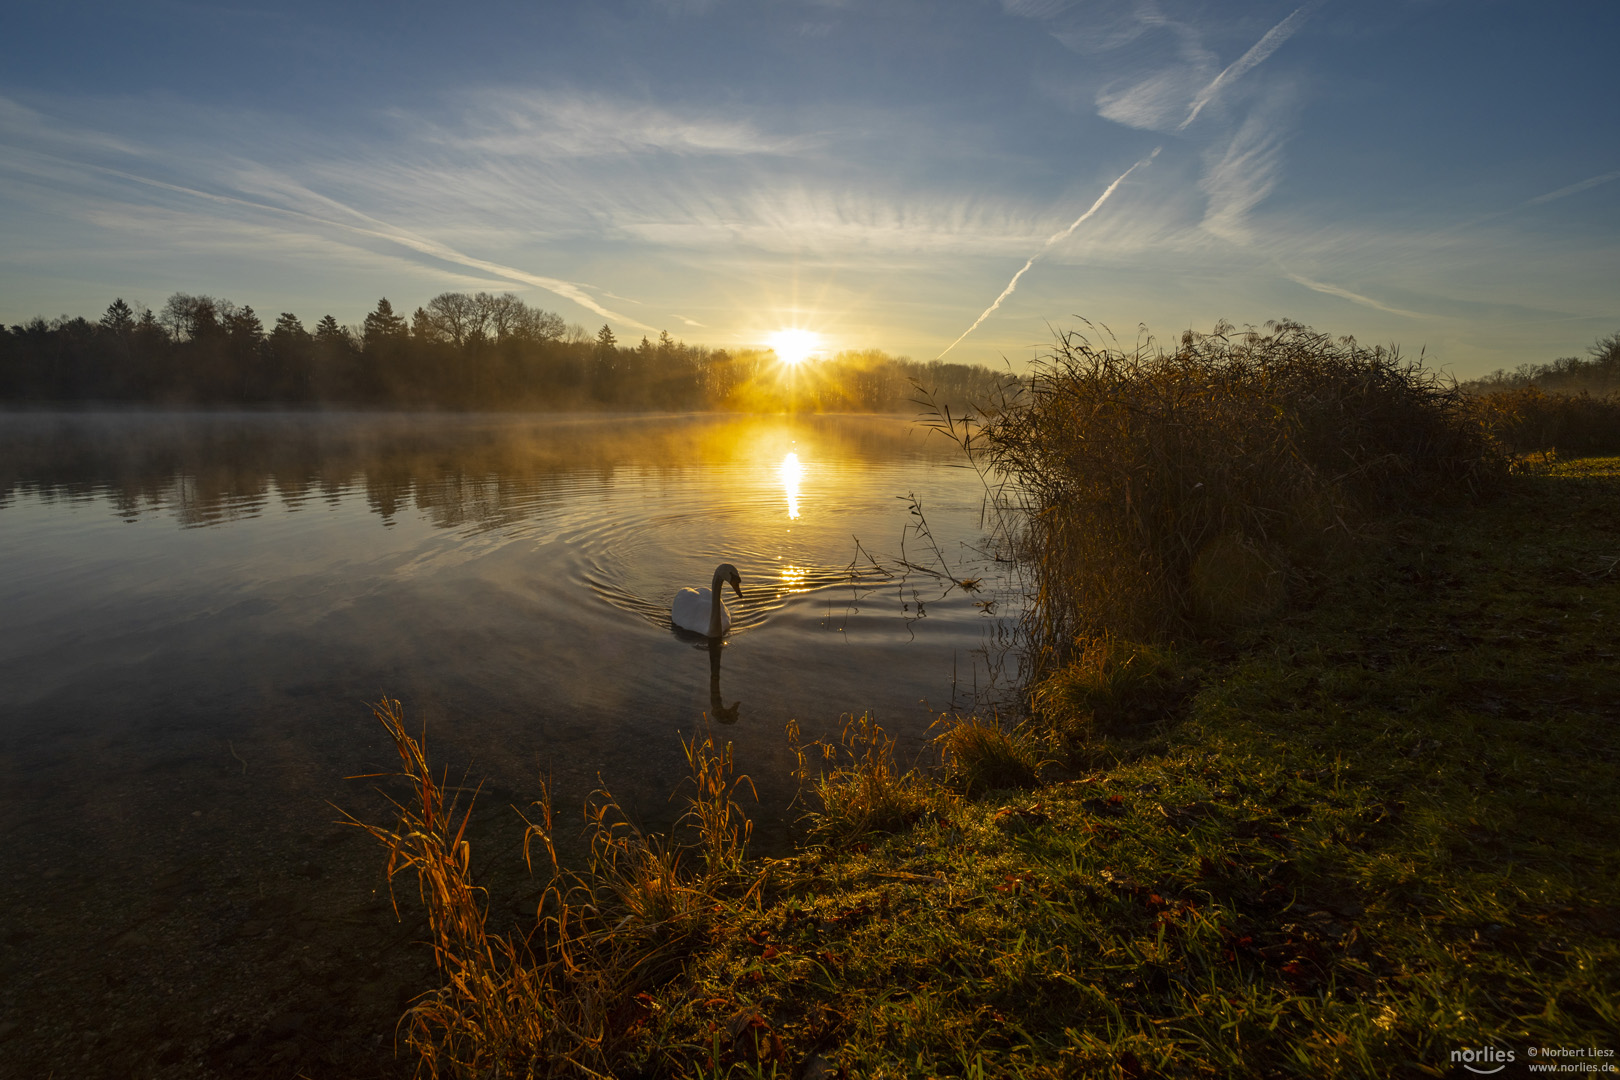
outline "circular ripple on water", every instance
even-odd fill
[[[623,472],[611,483],[577,491],[551,490],[535,494],[535,507],[525,507],[527,537],[543,545],[555,545],[567,552],[560,565],[573,583],[586,587],[597,600],[658,628],[671,629],[670,604],[679,588],[708,586],[717,563],[730,563],[738,567],[744,589],[741,601],[727,589],[724,596],[736,633],[757,629],[785,606],[837,588],[862,590],[887,579],[854,538],[887,540],[910,520],[904,500],[893,495],[863,471],[859,483],[806,491],[804,517],[790,518],[787,498],[767,470],[712,467],[697,469],[677,467]]]
[[[582,580],[598,598],[653,625],[671,629],[670,605],[679,588],[709,586],[715,566],[726,561],[736,566],[742,581],[742,599],[727,589],[723,595],[733,621],[732,633],[754,630],[797,595],[848,584],[871,575],[870,567],[857,568],[816,557],[812,544],[785,543],[778,537],[769,548],[760,543],[759,506],[737,499],[696,509],[620,505],[590,522],[578,522],[557,537],[577,555]]]

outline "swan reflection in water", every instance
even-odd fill
[[[724,704],[720,686],[722,643],[719,639],[711,639],[707,646],[710,660],[710,684],[711,716],[713,720],[723,724],[732,724],[738,720],[741,701],[735,701],[729,707]]]

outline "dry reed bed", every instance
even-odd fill
[[[1172,351],[1146,339],[1128,350],[1064,331],[1019,388],[981,421],[948,419],[942,427],[987,469],[1009,480],[996,492],[1003,524],[1016,538],[1032,578],[1034,674],[1048,674],[1100,635],[1140,641],[1162,640],[1276,611],[1299,574],[1321,561],[1365,514],[1439,490],[1481,488],[1505,474],[1507,463],[1467,398],[1453,384],[1398,353],[1284,322],[1240,333],[1224,322],[1207,334],[1187,332]]]
[[[1486,427],[1507,451],[1516,455],[1557,456],[1582,456],[1620,453],[1620,393],[1598,398],[1583,392],[1575,395],[1550,394],[1532,386],[1480,395],[1474,402]]]

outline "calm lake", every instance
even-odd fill
[[[593,788],[606,786],[642,825],[663,828],[679,810],[669,799],[686,770],[679,738],[711,722],[759,787],[759,846],[781,847],[795,814],[785,723],[795,719],[808,737],[837,735],[841,714],[871,711],[910,756],[923,753],[932,721],[990,691],[1016,609],[1001,566],[983,552],[982,483],[951,443],[897,417],[0,414],[0,805],[7,919],[0,948],[0,1039],[20,1061],[83,1075],[283,1075],[392,1056],[380,1042],[404,996],[426,988],[408,924],[395,923],[374,841],[337,823],[338,807],[383,820],[374,781],[345,778],[392,768],[391,747],[367,706],[384,694],[402,701],[411,728],[425,724],[430,755],[480,794],[477,857],[498,880],[519,871],[517,814],[548,776],[565,824]],[[723,650],[673,630],[668,611],[677,588],[707,584],[720,561],[736,564],[744,588]],[[945,572],[984,582],[976,593],[951,587]]]

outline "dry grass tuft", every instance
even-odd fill
[[[682,822],[697,831],[699,849],[705,861],[706,879],[712,884],[741,871],[752,832],[752,823],[735,800],[744,784],[757,802],[757,792],[749,776],[736,776],[732,745],[728,743],[723,750],[716,747],[710,735],[700,742],[695,735],[690,742],[683,739],[682,744],[691,772],[688,779],[694,789]]]
[[[894,831],[913,823],[931,809],[939,796],[939,789],[914,769],[901,770],[894,758],[894,740],[867,713],[857,718],[847,716],[837,744],[816,740],[802,744],[796,722],[788,725],[789,742],[798,762],[794,773],[801,785],[808,784],[822,807],[807,814],[812,839],[832,845],[867,833]]]
[[[1101,636],[1079,644],[1068,665],[1048,675],[1030,690],[1031,710],[1067,749],[1104,748],[1111,736],[1134,735],[1175,714],[1186,702],[1193,688],[1191,679],[1182,672],[1178,656],[1168,648]]]
[[[698,842],[689,848],[632,827],[609,792],[594,792],[585,809],[592,858],[584,873],[562,871],[552,842],[554,815],[543,785],[536,823],[526,819],[523,851],[531,866],[536,841],[543,850],[550,877],[530,932],[522,937],[490,933],[485,891],[472,882],[467,831],[473,800],[462,808],[429,766],[423,741],[407,732],[399,702],[384,698],[373,710],[396,745],[410,797],[390,800],[399,817],[390,828],[344,816],[388,847],[387,878],[414,872],[443,985],[418,999],[401,1021],[406,1044],[418,1055],[418,1074],[433,1077],[597,1077],[610,1075],[636,1040],[645,1016],[646,991],[676,974],[713,907],[714,892],[741,868],[751,824],[733,798],[748,778],[733,778],[732,747],[717,748],[711,736],[684,741],[696,789],[686,819],[697,827]],[[705,864],[705,874],[690,874],[684,865],[695,850]]]
[[[1042,768],[1048,763],[1042,755],[1042,742],[1024,725],[1008,726],[997,716],[992,718],[951,716],[937,722],[943,729],[933,740],[950,775],[966,796],[996,789],[1027,787],[1037,783]]]

